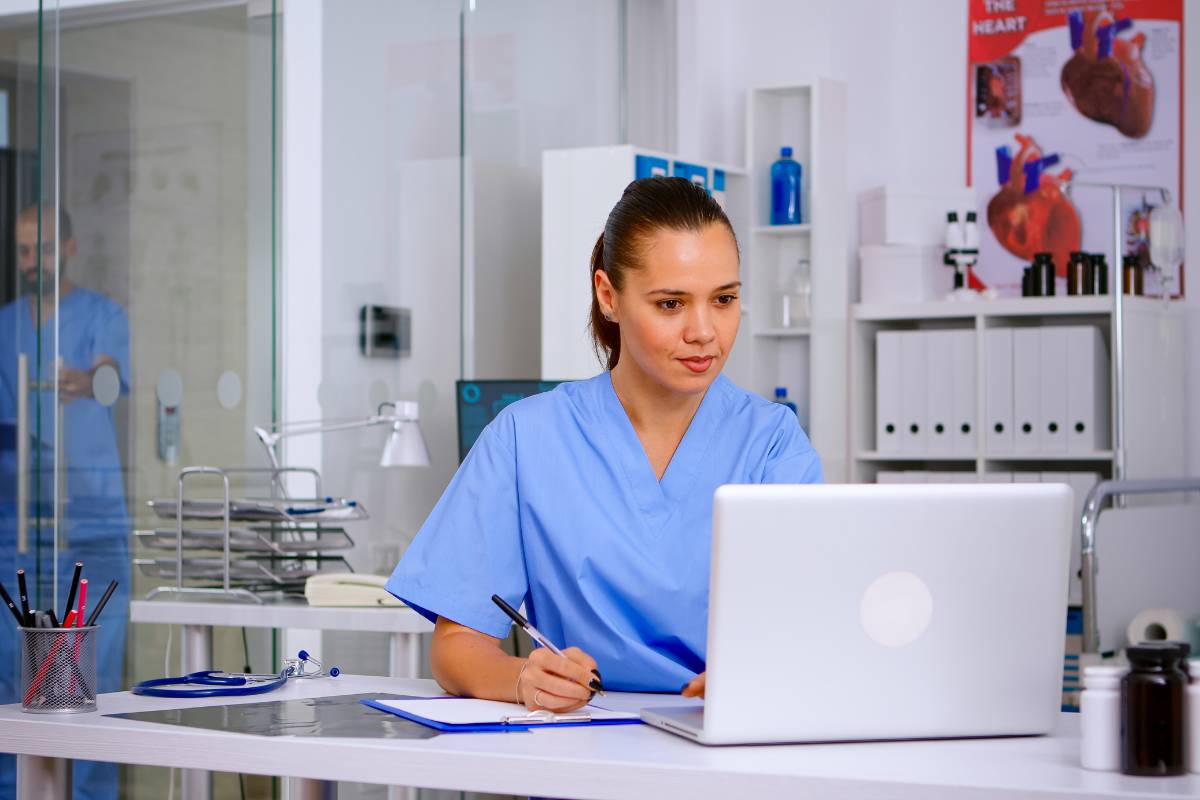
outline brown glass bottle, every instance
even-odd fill
[[[1185,774],[1184,707],[1187,678],[1180,668],[1180,650],[1176,645],[1163,642],[1147,643],[1126,648],[1132,669],[1121,681],[1121,728],[1122,770],[1124,774],[1142,776],[1171,776]]]
[[[1091,293],[1092,277],[1091,273],[1092,263],[1087,253],[1076,251],[1071,253],[1067,266],[1067,295],[1082,295]]]
[[[1092,280],[1091,284],[1092,290],[1084,294],[1104,295],[1108,294],[1108,267],[1104,254],[1091,254],[1090,258],[1092,269]]]
[[[1143,271],[1138,256],[1132,255],[1123,256],[1123,292],[1127,295],[1144,295]]]

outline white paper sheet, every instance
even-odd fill
[[[649,708],[703,707],[703,700],[685,697],[675,694],[642,693],[626,692],[611,692],[602,697],[598,695],[593,699],[591,705],[612,711],[638,714],[642,709]]]
[[[523,705],[496,701],[462,698],[427,698],[398,700],[378,700],[378,704],[444,724],[491,724],[500,723],[503,717],[520,717],[530,713]],[[638,713],[609,710],[593,705],[588,705],[572,714],[588,712],[593,720],[606,719],[637,719]]]

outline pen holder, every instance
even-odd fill
[[[22,710],[29,713],[75,713],[95,711],[97,707],[97,673],[96,650],[98,625],[78,628],[51,628],[47,629],[19,628],[21,643],[20,686]]]

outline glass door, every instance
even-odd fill
[[[18,606],[17,614],[28,628],[63,622],[65,597],[59,590],[64,494],[62,470],[66,404],[59,397],[86,386],[83,376],[64,370],[58,338],[60,297],[68,287],[62,266],[73,257],[72,223],[56,204],[57,166],[55,146],[58,124],[54,74],[56,13],[31,2],[25,10],[6,18],[0,43],[0,579]],[[0,631],[0,703],[20,702],[20,638],[17,622],[7,610]],[[0,755],[0,797],[14,793],[15,758]]]
[[[275,2],[105,3],[59,7],[53,0],[27,0],[27,7],[0,17],[0,279],[0,581],[16,594],[15,570],[25,568],[31,606],[54,610],[61,622],[76,562],[89,580],[88,607],[116,580],[97,635],[99,691],[116,691],[144,678],[161,676],[169,640],[166,627],[129,625],[130,603],[175,578],[161,573],[166,555],[146,533],[175,526],[158,521],[146,501],[175,494],[179,471],[187,465],[260,466],[265,459],[251,428],[272,423],[276,413],[277,69]],[[96,796],[167,796],[168,771],[76,763],[73,782]],[[218,636],[213,666],[240,670],[249,658],[259,671],[276,668],[269,640],[253,633],[232,647]],[[0,635],[0,703],[17,700],[16,620],[7,620]],[[12,795],[13,759],[0,756],[0,798]]]

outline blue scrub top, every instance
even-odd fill
[[[724,483],[817,483],[823,478],[820,461],[792,410],[745,391],[720,375],[710,386],[660,482],[606,373],[589,380],[564,384],[506,407],[483,432],[388,581],[386,589],[434,622],[439,615],[498,639],[507,635],[511,622],[489,599],[496,593],[516,608],[524,603],[529,621],[559,647],[578,646],[596,659],[606,687],[617,690],[675,692],[705,667],[713,492]]]
[[[66,463],[66,534],[71,545],[98,540],[126,540],[129,526],[113,410],[87,396],[67,402],[63,408],[64,441],[63,452]],[[85,371],[91,370],[99,356],[106,355],[116,361],[122,394],[129,390],[129,325],[126,313],[119,304],[98,292],[76,287],[59,299],[58,318],[43,319],[41,351],[41,380],[54,381],[55,335],[59,335],[59,355],[67,367]],[[0,308],[0,420],[11,425],[17,416],[17,352],[28,355],[30,382],[38,379],[37,342],[29,297],[20,299]],[[34,446],[39,447],[42,478],[39,482],[42,504],[52,503],[53,479],[54,427],[56,398],[53,390],[30,391],[30,425],[34,427],[38,407],[41,415]],[[15,494],[15,442],[5,442],[0,457],[0,516],[7,517]]]

